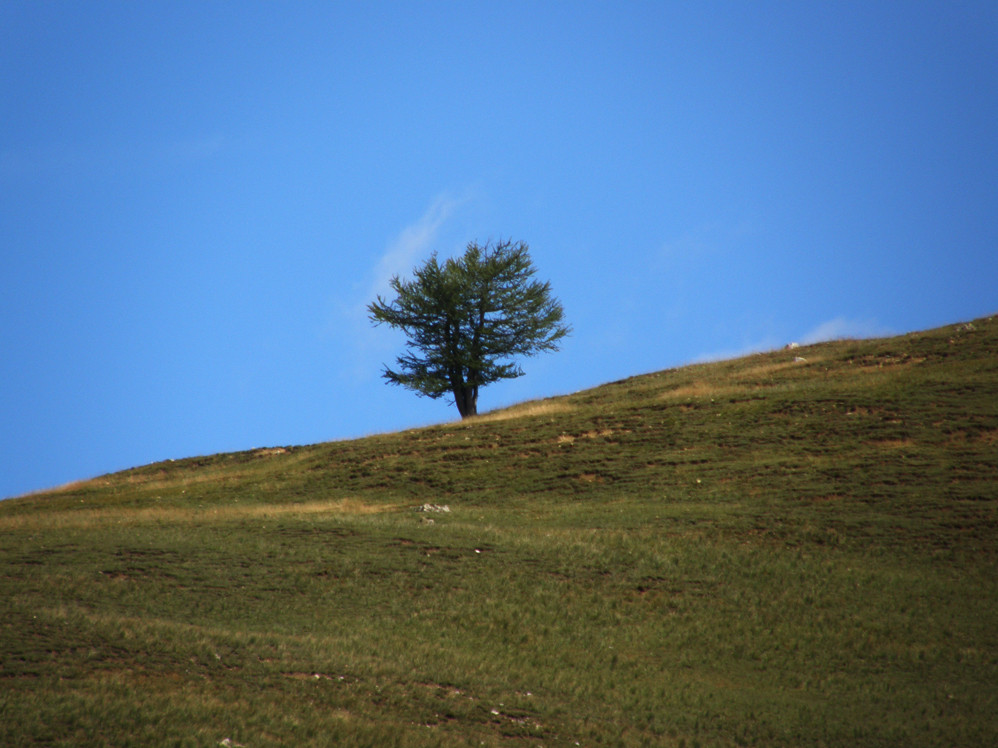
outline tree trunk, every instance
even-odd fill
[[[455,401],[462,419],[472,416],[477,415],[477,387],[469,386],[465,385],[460,387],[455,388],[454,393]]]

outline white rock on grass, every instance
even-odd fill
[[[448,505],[438,505],[427,503],[420,506],[414,507],[414,511],[419,512],[450,512],[450,509]]]

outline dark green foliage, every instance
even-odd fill
[[[998,321],[982,320],[887,340],[844,341],[638,376],[571,396],[539,401],[449,424],[352,441],[217,455],[146,466],[42,495],[0,503],[0,746],[219,745],[463,746],[467,745],[778,746],[990,745],[998,727]],[[424,503],[449,506],[450,512],[414,512]]]
[[[478,388],[500,380],[519,377],[524,373],[514,358],[557,349],[557,342],[570,331],[562,322],[563,311],[559,302],[550,295],[550,284],[532,280],[535,273],[526,244],[501,241],[495,245],[470,243],[463,257],[440,264],[435,254],[423,265],[415,269],[413,280],[391,279],[391,286],[398,296],[390,304],[380,297],[368,307],[373,322],[401,329],[408,335],[408,352],[397,358],[398,371],[385,367],[384,377],[393,384],[402,385],[432,399],[451,394],[463,418],[477,413]]]

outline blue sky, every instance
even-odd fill
[[[541,278],[549,280],[575,330],[559,352],[524,361],[525,377],[482,390],[479,410],[582,389],[630,375],[802,341],[901,333],[998,313],[998,7],[994,2],[242,2],[5,0],[0,8],[0,496],[8,496],[168,458],[346,438],[457,419],[456,408],[384,384],[379,369],[401,351],[401,337],[368,323],[364,309],[395,272],[405,274],[432,252],[456,254],[471,240],[510,238],[527,242]]]

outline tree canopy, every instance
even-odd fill
[[[397,368],[384,367],[383,378],[433,399],[450,394],[463,418],[476,414],[479,388],[499,380],[520,377],[524,373],[514,358],[558,349],[558,341],[571,331],[563,321],[563,307],[550,293],[550,283],[534,280],[535,271],[526,243],[507,240],[480,246],[475,242],[469,243],[463,256],[440,262],[435,252],[424,264],[414,269],[412,279],[392,278],[390,284],[397,297],[389,303],[380,296],[367,307],[374,325],[386,324],[406,332],[408,350],[396,359]]]

